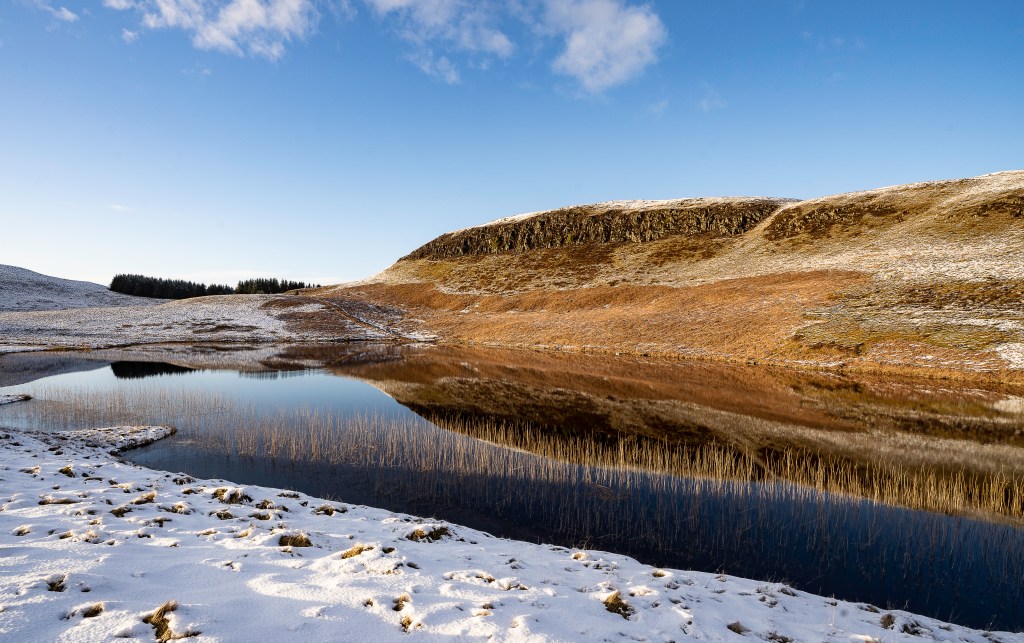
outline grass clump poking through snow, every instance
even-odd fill
[[[430,529],[417,528],[406,537],[409,540],[419,542],[423,541],[428,542],[434,542],[449,537],[453,535],[448,527],[442,526]]]
[[[97,603],[90,606],[83,610],[82,614],[83,618],[93,618],[99,616],[104,610],[104,603]]]
[[[312,547],[312,542],[306,534],[299,533],[297,534],[285,534],[280,536],[279,541],[279,546],[284,547]]]
[[[176,633],[172,630],[169,617],[169,614],[177,610],[179,606],[177,601],[171,600],[161,605],[153,612],[143,618],[143,622],[152,626],[154,630],[154,635],[157,641],[161,643],[172,640],[178,640],[198,636],[200,632],[187,630],[182,633]]]
[[[222,487],[217,489],[213,492],[213,496],[217,499],[226,504],[241,504],[247,502],[251,502],[252,498],[239,488],[230,488]]]
[[[603,602],[607,611],[619,615],[628,620],[633,615],[634,611],[632,607],[622,598],[619,591],[615,591],[605,599]]]

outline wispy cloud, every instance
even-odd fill
[[[727,103],[716,90],[709,86],[705,86],[704,96],[698,102],[698,106],[703,112],[707,113],[727,107]]]
[[[648,106],[648,111],[652,114],[658,116],[662,115],[668,107],[670,103],[669,99],[662,99]]]
[[[68,8],[63,6],[55,7],[42,0],[34,0],[31,4],[37,8],[49,14],[54,18],[62,22],[71,23],[77,21],[79,16]]]
[[[435,56],[432,50],[421,50],[409,56],[409,60],[414,64],[422,71],[428,75],[439,79],[448,84],[458,84],[461,80],[459,72],[455,65],[446,56]]]
[[[511,40],[495,23],[501,13],[500,6],[489,0],[364,0],[379,16],[393,16],[398,19],[400,32],[404,38],[413,42],[442,41],[455,48],[466,52],[490,54],[502,57],[510,56],[515,48]]]
[[[136,41],[139,35],[138,32],[126,29],[122,29],[121,35],[124,42],[130,44]]]
[[[118,212],[125,213],[132,212],[133,208],[125,205],[119,204],[110,204],[109,207],[113,210]]]
[[[488,68],[487,57],[507,59],[514,53],[515,47],[509,36],[495,24],[502,17],[502,6],[492,0],[364,0],[378,17],[394,20],[397,32],[401,38],[416,47],[416,51],[408,59],[426,73],[450,84],[459,82],[460,77],[457,65],[447,56],[434,54],[434,48],[440,48],[450,53],[466,54],[482,60],[471,61],[471,67]]]
[[[208,0],[103,0],[108,8],[125,11],[132,10],[141,14],[143,27],[150,29],[181,29],[191,34],[194,47],[205,50],[216,50],[239,55],[253,55],[275,60],[283,55],[288,44],[294,40],[306,38],[315,29],[319,15],[313,0],[230,0],[223,2]]]

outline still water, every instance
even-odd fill
[[[549,458],[444,428],[421,417],[371,383],[318,368],[250,373],[233,370],[202,370],[151,362],[85,360],[73,368],[37,369],[38,380],[30,372],[0,392],[33,394],[35,400],[0,408],[1,427],[52,431],[106,421],[169,424],[180,429],[176,435],[125,455],[127,459],[149,467],[238,482],[293,489],[317,496],[446,520],[509,538],[622,553],[657,566],[720,572],[751,578],[785,582],[799,589],[889,609],[904,609],[975,627],[1024,630],[1024,528],[871,503],[862,499],[775,487],[747,481],[694,479],[637,469],[605,467]],[[287,440],[315,423],[323,429],[324,443],[314,448]]]

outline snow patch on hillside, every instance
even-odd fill
[[[23,268],[0,264],[0,312],[11,311],[34,311],[57,310],[98,307],[157,305],[165,300],[135,297],[112,292],[105,286],[91,282],[70,280],[40,274]]]

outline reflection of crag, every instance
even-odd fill
[[[119,361],[111,363],[111,368],[114,375],[117,379],[139,379],[156,376],[181,374],[193,372],[195,369],[175,365],[166,363],[152,362]]]

